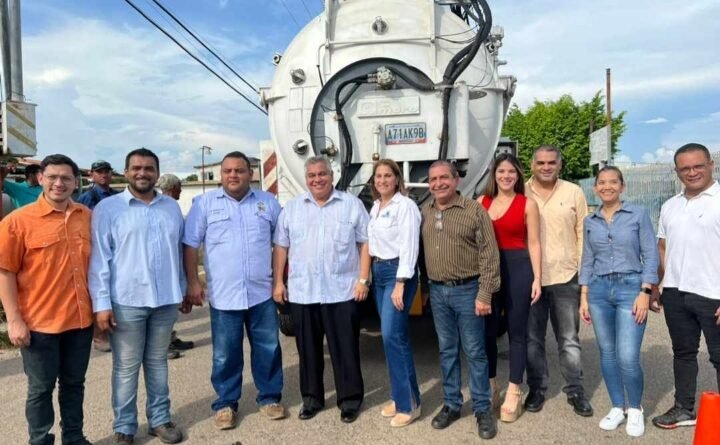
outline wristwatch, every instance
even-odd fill
[[[649,287],[643,287],[641,290],[641,292],[647,294],[647,295],[651,295],[652,293],[652,289]]]
[[[359,283],[365,285],[363,286],[369,287],[370,285],[370,281],[368,279],[360,278],[358,280]]]
[[[405,283],[408,279],[406,278],[396,278],[396,283]]]

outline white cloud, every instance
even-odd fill
[[[628,165],[633,163],[633,161],[628,155],[624,154],[620,154],[615,156],[613,160],[615,165],[621,166],[624,165]]]
[[[26,81],[25,94],[38,104],[37,114],[39,157],[58,152],[66,153],[85,167],[96,159],[106,159],[115,165],[122,165],[127,152],[142,145],[158,152],[163,172],[192,171],[192,166],[200,163],[200,145],[207,145],[215,148],[215,158],[231,150],[241,150],[257,156],[259,139],[267,137],[267,121],[265,117],[191,59],[162,35],[147,27],[136,28],[128,25],[114,25],[101,21],[74,17],[58,21],[59,25],[25,38],[23,44]],[[250,39],[247,44],[229,41],[218,36],[206,38],[228,58],[247,52],[257,52],[258,41]],[[267,64],[249,56],[244,58],[243,70],[261,84],[269,82],[271,72]],[[236,80],[237,87],[254,100],[256,95]],[[64,68],[72,60],[72,71]]]
[[[647,124],[651,125],[667,123],[668,121],[669,120],[663,117],[658,117],[656,118],[655,118],[643,121],[644,124]]]
[[[690,142],[695,142],[700,143],[708,147],[712,152],[720,151],[720,134],[717,129],[720,127],[720,112],[715,112],[703,116],[682,121],[673,126],[671,130],[663,136],[662,142],[664,146],[674,147],[676,148]]]
[[[537,99],[542,101],[555,98],[570,92],[576,99],[584,100],[605,88],[605,68],[612,68],[612,89],[614,98],[652,100],[660,94],[676,94],[707,89],[720,90],[720,61],[708,55],[717,53],[717,47],[712,36],[720,35],[720,2],[712,0],[698,0],[680,10],[673,2],[605,0],[590,2],[558,0],[549,7],[547,2],[530,0],[522,4],[522,14],[518,14],[517,4],[512,2],[496,3],[493,9],[494,23],[505,27],[505,37],[501,56],[509,62],[502,72],[516,75],[519,80],[515,100],[523,109]]]
[[[652,152],[647,152],[642,155],[642,161],[649,164],[656,163],[667,163],[672,162],[674,153],[675,150],[665,147],[661,147]]]
[[[68,68],[61,66],[46,69],[28,77],[28,86],[32,87],[35,86],[39,87],[46,86],[54,87],[55,86],[59,86],[71,78],[71,72]]]

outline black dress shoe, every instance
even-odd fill
[[[300,410],[298,416],[299,420],[307,420],[312,418],[316,416],[316,414],[321,410],[317,408],[306,407],[308,406],[303,405]]]
[[[433,419],[431,423],[431,426],[436,429],[444,429],[460,418],[460,411],[451,409],[449,406],[445,405],[442,409]]]
[[[342,422],[347,423],[352,423],[358,418],[359,414],[359,409],[347,409],[347,408],[341,410],[340,418]]]
[[[581,416],[586,417],[591,417],[593,414],[593,409],[589,402],[583,394],[577,393],[570,393],[567,397],[568,403],[573,406],[575,413]]]
[[[539,391],[530,390],[530,391],[524,403],[524,407],[526,411],[531,412],[538,412],[542,410],[545,400],[544,394]]]
[[[491,439],[495,437],[497,433],[496,421],[491,409],[483,412],[479,412],[475,414],[478,430],[479,436],[483,439]]]

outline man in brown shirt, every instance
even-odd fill
[[[0,222],[0,243],[2,250],[0,257],[0,297],[7,316],[9,337],[13,344],[20,347],[24,370],[28,379],[28,394],[26,402],[26,416],[31,444],[54,444],[54,435],[50,433],[54,420],[52,395],[57,382],[59,386],[59,399],[63,444],[83,445],[90,444],[83,436],[83,415],[84,381],[89,359],[92,336],[93,313],[87,286],[87,274],[90,250],[90,211],[85,207],[70,201],[79,171],[77,165],[65,155],[50,155],[41,162],[41,183],[43,192],[36,202],[13,212]]]
[[[543,408],[549,377],[546,357],[545,342],[548,320],[550,320],[558,345],[561,372],[566,382],[563,389],[576,414],[583,416],[592,416],[594,410],[584,395],[579,330],[579,307],[580,291],[577,278],[583,243],[583,221],[587,213],[587,205],[582,190],[576,185],[558,178],[562,165],[562,157],[559,148],[549,145],[542,145],[534,152],[532,167],[532,177],[526,182],[526,194],[537,202],[540,212],[542,256],[542,296],[538,303],[531,306],[528,327],[528,351],[527,380],[530,390],[524,404],[527,411],[538,412]]]
[[[444,398],[444,406],[431,422],[435,429],[443,429],[459,418],[463,400],[461,392],[460,348],[464,349],[469,368],[469,383],[472,405],[481,439],[492,439],[496,434],[496,420],[491,409],[487,359],[484,342],[485,334],[484,316],[490,314],[492,294],[500,289],[499,255],[491,220],[480,204],[457,193],[459,175],[454,165],[446,161],[436,161],[429,169],[429,187],[433,199],[422,207],[422,234],[433,316],[439,342]]]

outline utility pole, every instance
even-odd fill
[[[206,150],[208,154],[208,155],[212,153],[212,148],[204,145],[204,146],[200,147],[201,153],[201,166],[202,184],[202,188],[203,194],[205,191],[205,165],[204,158]]]
[[[607,128],[607,141],[609,153],[609,159],[612,163],[613,160],[612,149],[612,121],[611,98],[611,69],[606,67],[606,96]]]

